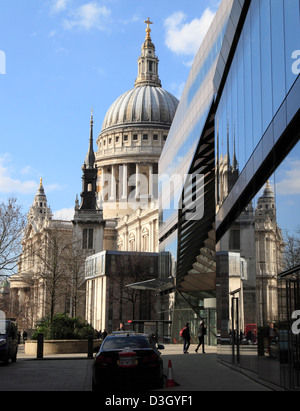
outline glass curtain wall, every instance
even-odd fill
[[[299,388],[299,340],[292,331],[287,309],[288,287],[291,283],[281,274],[298,266],[300,255],[300,226],[299,215],[300,187],[300,143],[298,142],[279,165],[275,154],[270,163],[270,169],[276,170],[260,187],[253,184],[251,200],[218,241],[217,248],[218,354],[221,359],[255,372],[267,381],[286,388]],[[216,153],[216,190],[217,212],[222,216],[222,209],[232,194],[238,196],[251,180],[262,163],[279,141],[287,125],[299,108],[299,98],[293,100],[295,105],[285,104],[290,92],[296,84],[299,89],[299,75],[292,72],[293,52],[299,49],[300,27],[300,0],[252,0],[217,110],[215,135]],[[299,309],[299,297],[294,306]],[[299,272],[291,277],[296,281]],[[296,297],[299,289],[293,288]],[[288,134],[286,144],[290,144]]]
[[[159,223],[160,237],[160,275],[175,277],[178,273],[178,254],[179,218],[180,201],[185,183],[210,110],[213,103],[215,90],[213,83],[217,62],[223,42],[228,20],[234,0],[223,0],[222,4],[217,13],[211,27],[196,56],[165,145],[159,163],[159,173],[160,183],[159,187],[160,211]],[[215,316],[215,304],[207,306],[207,298],[212,296],[208,293],[199,291],[195,292],[176,291],[169,299],[169,306],[167,311],[165,302],[164,319],[172,319],[172,343],[179,340],[179,331],[186,322],[190,322],[194,342],[197,342],[197,331],[200,317],[210,320],[212,333],[209,334],[212,343],[216,343]],[[166,253],[171,255],[170,260],[172,264],[167,263],[163,264]],[[182,278],[176,278],[176,287]],[[166,265],[173,269],[166,271]]]
[[[219,339],[218,351],[219,357],[226,362],[235,363],[244,368],[257,373],[261,379],[286,388],[299,388],[299,372],[300,350],[298,329],[292,331],[292,314],[300,308],[299,272],[300,268],[300,219],[299,215],[300,189],[299,179],[300,173],[300,142],[294,148],[256,195],[248,206],[230,227],[217,246],[217,266],[222,267],[217,274],[218,326]],[[288,298],[291,281],[294,288],[293,297]],[[296,272],[289,276],[281,276],[286,272],[296,268]]]
[[[299,49],[300,30],[299,19],[299,0],[252,0],[251,4],[225,86],[220,101],[216,115],[216,150],[218,154],[216,165],[218,180],[217,192],[218,206],[222,204],[232,187],[237,176],[245,167],[251,155],[264,134],[296,79],[296,75],[292,71],[293,60],[292,56],[294,51]],[[248,167],[248,177],[252,176],[255,169]],[[271,147],[265,146],[262,150],[268,151]],[[269,143],[276,143],[276,140]]]

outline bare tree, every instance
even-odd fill
[[[150,318],[151,305],[153,305],[153,301],[148,291],[144,291],[140,289],[129,287],[127,285],[148,280],[154,277],[157,272],[153,266],[154,261],[150,256],[146,256],[141,253],[134,253],[130,255],[121,255],[117,256],[117,263],[111,266],[110,277],[113,289],[112,296],[115,304],[115,308],[118,307],[119,313],[119,319],[123,320],[124,313],[127,305],[131,303],[131,319],[134,320],[142,316],[143,311],[148,311],[144,315]]]
[[[66,260],[67,270],[70,276],[70,297],[71,301],[70,314],[72,317],[76,317],[79,315],[84,316],[85,306],[85,267],[86,251],[78,246],[82,244],[80,240],[80,244],[77,243],[73,243],[71,252],[66,255]]]
[[[21,210],[21,206],[17,204],[17,199],[12,197],[8,199],[7,203],[2,202],[0,205],[0,276],[8,276],[14,273],[17,265],[21,250],[21,241],[26,222],[26,218]]]
[[[290,236],[287,232],[286,234],[285,241],[285,246],[283,258],[283,266],[286,270],[294,267],[300,264],[300,228],[298,228],[295,234],[291,235]]]
[[[37,320],[47,316],[52,320],[54,313],[66,313],[73,317],[80,315],[84,317],[85,307],[85,294],[84,271],[85,253],[74,243],[72,227],[64,222],[52,220],[41,228],[35,229],[29,225],[23,244],[23,251],[19,266],[19,273],[12,278],[17,284],[21,284],[22,292],[21,299],[13,292],[11,301],[16,316],[22,321],[31,324],[26,328],[33,328]]]
[[[45,229],[43,235],[43,239],[40,243],[39,247],[35,250],[37,261],[35,277],[36,282],[39,288],[44,291],[45,298],[44,302],[47,306],[47,310],[51,321],[57,308],[62,312],[66,312],[69,311],[70,301],[71,278],[68,263],[72,254],[72,241],[68,232],[55,229]]]

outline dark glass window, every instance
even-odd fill
[[[130,336],[111,337],[107,337],[105,341],[102,346],[102,350],[121,350],[128,347],[133,348],[150,348],[150,344],[147,338],[145,337],[136,337],[132,336],[128,335]]]
[[[83,249],[93,249],[93,229],[83,229],[83,233],[82,246]]]
[[[231,231],[230,229],[230,234],[229,249],[232,250],[239,250],[240,248],[240,231],[238,230],[232,229]]]

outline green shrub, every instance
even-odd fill
[[[96,332],[93,327],[89,325],[86,321],[78,317],[72,318],[65,314],[57,314],[53,316],[51,323],[49,316],[40,320],[37,324],[37,328],[32,337],[32,339],[37,339],[37,335],[42,332],[45,340],[55,340],[78,339],[87,339],[90,337],[96,338]]]

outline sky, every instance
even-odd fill
[[[96,139],[101,130],[103,120],[111,104],[123,93],[133,88],[137,73],[137,62],[146,33],[144,20],[148,18],[153,22],[151,35],[159,60],[159,74],[163,88],[180,98],[194,57],[219,5],[220,0],[150,0],[14,0],[0,0],[0,151],[0,202],[14,194],[26,214],[32,203],[42,177],[48,202],[55,216],[69,216],[74,208],[76,194],[80,195],[82,167],[88,148],[90,113],[93,107],[94,119],[94,150],[96,151]]]
[[[23,207],[23,212],[27,213],[33,201],[41,177],[48,201],[55,218],[70,219],[73,215],[76,195],[80,196],[81,188],[82,167],[88,148],[91,107],[94,115],[94,150],[97,150],[96,139],[100,132],[105,115],[112,103],[123,93],[133,88],[137,73],[137,62],[145,36],[145,20],[149,17],[153,23],[151,35],[159,61],[159,74],[163,88],[173,94],[179,99],[190,71],[193,60],[219,6],[220,0],[30,0],[0,0],[0,203],[13,195]],[[300,149],[298,144],[297,150],[280,169],[273,180],[276,195],[282,196],[284,206],[279,209],[280,222],[284,229],[291,230],[295,227],[293,219],[300,201]]]

